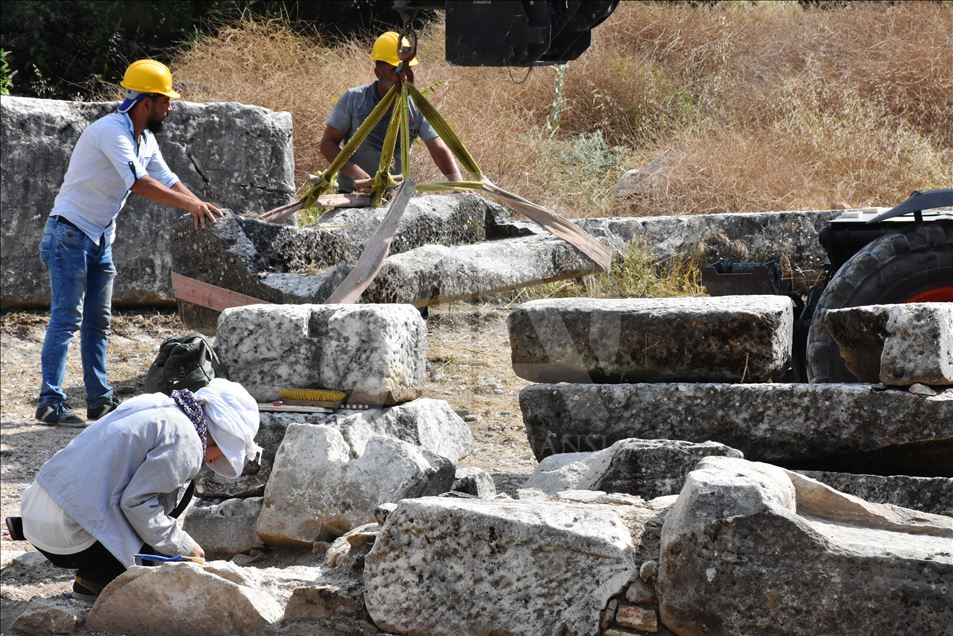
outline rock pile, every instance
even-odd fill
[[[589,503],[615,492],[648,497],[679,493],[661,531],[659,551],[650,553],[626,588],[612,597],[600,616],[603,633],[749,634],[754,633],[943,633],[953,575],[953,520],[950,516],[953,486],[953,391],[942,369],[953,362],[947,339],[949,308],[929,305],[851,309],[855,318],[832,312],[831,323],[840,320],[844,356],[875,359],[874,373],[896,386],[921,381],[934,386],[912,391],[869,385],[740,384],[711,370],[737,365],[737,350],[747,353],[752,369],[776,369],[787,361],[786,352],[774,358],[763,342],[785,341],[783,333],[772,339],[765,322],[789,331],[790,321],[726,316],[725,307],[745,299],[688,299],[681,302],[560,300],[526,303],[510,316],[513,369],[527,379],[555,383],[531,385],[521,392],[520,402],[531,446],[541,462],[525,486]],[[749,458],[800,469],[811,467],[819,480],[772,465],[744,460]],[[857,474],[866,470],[900,473],[881,476]],[[821,608],[810,601],[823,586]],[[871,501],[834,490],[823,480]],[[916,353],[892,357],[888,350]],[[865,580],[862,592],[852,582]]]

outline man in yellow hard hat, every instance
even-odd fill
[[[70,410],[63,388],[68,350],[75,331],[79,329],[88,421],[98,419],[118,407],[106,374],[107,333],[110,327],[112,286],[116,274],[111,248],[115,235],[115,220],[126,201],[130,191],[162,204],[190,212],[198,229],[222,214],[218,208],[197,198],[166,165],[154,136],[172,109],[171,100],[181,97],[173,88],[171,71],[156,60],[139,60],[128,66],[121,83],[125,96],[117,111],[100,118],[85,129],[74,148],[62,186],[46,223],[39,253],[49,272],[51,289],[50,318],[41,355],[42,381],[36,417],[41,423],[82,428],[86,423]]]
[[[395,32],[387,32],[376,39],[370,56],[375,63],[374,71],[377,80],[369,84],[350,89],[341,96],[328,117],[320,145],[321,152],[328,161],[332,161],[357,129],[397,80],[396,70],[401,61],[398,55],[398,43],[401,37]],[[339,191],[351,193],[354,189],[354,181],[368,178],[377,172],[386,132],[391,116],[389,112],[342,167],[338,177]],[[447,180],[463,180],[462,175],[451,151],[422,115],[416,105],[409,101],[409,121],[412,140],[419,136],[424,142],[435,164]],[[399,152],[394,152],[393,173],[401,173]],[[418,64],[415,57],[409,63],[412,68]]]

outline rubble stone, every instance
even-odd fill
[[[953,446],[953,401],[940,396],[928,397],[861,384],[773,384],[645,383],[617,385],[565,384],[528,386],[520,392],[520,403],[530,445],[539,460],[553,453],[601,450],[624,438],[675,439],[697,442],[716,441],[743,452],[746,458],[798,468],[844,472],[868,472],[936,476],[953,476],[949,459]]]
[[[852,633],[936,633],[937,626],[949,623],[949,589],[953,588],[952,519],[864,501],[777,467],[734,458],[708,457],[691,473],[662,530],[662,553],[657,587],[662,623],[678,634],[736,633],[755,634],[783,632],[787,634]]]
[[[87,617],[86,626],[93,632],[183,635],[202,634],[228,636],[234,634],[260,634],[279,621],[283,613],[281,605],[261,588],[258,582],[248,576],[250,572],[227,562],[218,562],[202,566],[190,563],[174,563],[156,567],[132,567],[105,588]]]
[[[228,370],[230,379],[241,384],[260,402],[277,400],[281,389],[313,387],[346,391],[350,402],[390,405],[410,401],[421,395],[426,378],[426,327],[417,310],[407,305],[254,305],[228,309],[220,317],[215,349]]]
[[[114,110],[116,103],[91,103],[4,96],[0,100],[0,144],[4,149],[0,166],[0,195],[3,201],[0,240],[3,285],[0,303],[1,308],[49,307],[48,274],[37,256],[42,230],[64,176],[73,147],[87,125]],[[178,101],[157,140],[167,163],[188,188],[200,197],[221,207],[260,212],[291,201],[295,190],[291,114],[237,103],[200,104]],[[118,218],[114,258],[119,274],[114,283],[113,306],[172,305],[170,241],[171,225],[182,212],[132,194]]]
[[[368,610],[378,628],[395,633],[499,633],[522,634],[561,633],[596,633],[603,608],[635,574],[633,539],[617,514],[605,507],[537,501],[506,501],[475,499],[426,498],[402,501],[387,520],[383,532],[365,561],[365,599]]]
[[[744,457],[741,452],[715,442],[696,443],[673,440],[624,439],[617,442],[605,450],[588,453],[570,453],[551,455],[542,459],[524,484],[524,488],[535,488],[551,494],[566,490],[588,490],[639,495],[647,499],[679,493],[685,477],[702,457],[713,455]]]
[[[616,614],[616,622],[623,627],[650,632],[654,632],[658,631],[658,618],[657,611],[653,608],[648,608],[629,605],[621,605]]]
[[[725,296],[713,298],[615,299],[568,298],[530,301],[519,306],[509,315],[509,332],[514,372],[521,377],[536,382],[582,382],[609,383],[651,381],[763,381],[784,373],[790,358],[793,328],[793,305],[789,298],[781,296]]]
[[[495,497],[496,493],[495,484],[492,477],[486,470],[475,467],[466,467],[456,469],[455,479],[451,491],[466,493],[480,498],[491,499]]]
[[[205,551],[207,559],[228,559],[238,553],[247,552],[264,544],[257,534],[256,529],[257,519],[262,507],[262,497],[253,497],[244,499],[230,499],[219,502],[210,502],[201,499],[189,507],[184,519],[183,528]]]
[[[937,302],[853,307],[828,311],[825,318],[848,370],[862,382],[881,382],[888,385],[907,386],[918,383],[936,386],[953,386],[953,305]]]
[[[381,409],[341,410],[331,414],[317,414],[282,412],[263,412],[256,442],[264,449],[258,462],[249,462],[238,480],[223,479],[206,467],[197,479],[196,493],[202,498],[224,498],[262,496],[273,467],[276,453],[284,437],[287,426],[292,423],[329,425],[344,430],[350,427],[364,427],[381,434],[391,436],[448,458],[455,463],[473,451],[473,439],[471,431],[449,406],[446,401],[421,398],[403,404]]]
[[[71,634],[82,621],[81,617],[70,611],[41,602],[35,601],[28,603],[10,625],[12,633],[36,636],[51,634]]]
[[[839,491],[850,494],[874,503],[890,504],[940,515],[953,516],[953,478],[945,477],[920,477],[900,475],[892,475],[888,476],[818,471],[798,471],[811,478],[828,485]]]
[[[308,548],[316,540],[336,537],[361,524],[373,521],[376,508],[381,504],[406,498],[438,494],[447,491],[453,482],[454,464],[450,460],[418,446],[357,426],[341,429],[325,425],[291,424],[288,428],[283,442],[277,454],[272,474],[265,490],[264,503],[258,522],[258,534],[270,545]]]
[[[369,623],[369,618],[364,607],[363,596],[363,586],[357,585],[344,586],[336,585],[316,585],[295,589],[286,607],[283,620],[283,624],[305,621],[313,621],[338,617],[346,617],[362,619]]]

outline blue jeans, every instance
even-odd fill
[[[107,337],[111,318],[111,297],[116,270],[113,263],[111,247],[104,236],[98,246],[82,232],[51,217],[46,224],[40,246],[40,256],[50,274],[51,296],[50,318],[41,354],[42,377],[39,404],[62,402],[67,399],[63,387],[70,343],[76,330],[80,328],[80,346],[85,388],[88,408],[94,408],[110,400],[114,394],[108,382],[106,370]]]

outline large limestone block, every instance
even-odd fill
[[[207,559],[228,559],[238,553],[245,552],[264,545],[256,531],[257,518],[263,505],[261,496],[243,499],[230,499],[219,502],[210,502],[199,500],[189,507],[184,519],[183,528],[205,551]]]
[[[953,519],[864,501],[776,467],[729,458],[716,457],[704,459],[691,474],[664,524],[657,588],[662,622],[676,634],[950,634],[950,591],[953,587]]]
[[[551,455],[541,461],[525,483],[523,488],[535,488],[549,494],[570,490],[587,490],[638,495],[648,499],[675,494],[681,490],[685,477],[704,456],[716,455],[743,457],[741,452],[715,442],[696,443],[674,440],[624,439],[601,451],[586,453],[570,453]]]
[[[268,544],[295,547],[310,547],[314,541],[338,536],[355,527],[375,520],[374,512],[380,504],[408,498],[442,493],[450,489],[454,478],[454,462],[423,448],[371,430],[365,426],[353,426],[342,429],[326,425],[290,424],[277,454],[273,471],[265,490],[263,507],[258,520],[258,533]]]
[[[508,319],[513,368],[516,374],[531,381],[546,382],[724,381],[763,381],[784,372],[790,358],[793,328],[793,304],[789,298],[781,296],[727,296],[711,298],[614,299],[574,298],[530,301],[513,310]]]
[[[0,145],[3,149],[0,165],[0,250],[3,254],[1,308],[49,306],[48,275],[37,254],[44,223],[65,175],[71,153],[82,131],[93,121],[114,110],[116,103],[90,103],[3,96],[0,100]],[[198,104],[178,101],[157,138],[165,160],[185,184],[200,197],[222,207],[260,212],[290,201],[295,191],[292,145],[292,123],[290,114],[236,103]],[[171,224],[183,213],[132,194],[117,220],[117,237],[113,252],[118,272],[112,300],[115,306],[172,305],[170,241]]]
[[[648,245],[656,262],[686,255],[697,255],[708,263],[724,258],[749,261],[780,260],[786,280],[790,280],[796,292],[805,294],[818,278],[825,274],[824,265],[826,254],[818,239],[819,232],[846,210],[832,211],[794,211],[665,216],[598,218],[584,219],[576,222],[584,229],[617,250],[624,250],[633,240]]]
[[[217,562],[203,567],[189,563],[177,563],[154,567],[132,567],[112,582],[101,594],[86,620],[86,627],[93,631],[122,634],[155,634],[182,635],[203,634],[228,636],[234,634],[261,634],[279,622],[283,613],[281,605],[266,592],[250,572],[226,562]]]
[[[340,411],[330,414],[281,413],[261,413],[261,424],[255,440],[264,449],[258,462],[248,462],[240,478],[233,480],[222,478],[205,466],[197,479],[196,492],[201,497],[214,498],[251,497],[263,495],[274,464],[276,454],[284,438],[287,426],[294,423],[333,426],[345,431],[354,427],[397,438],[447,458],[454,464],[474,451],[474,443],[472,433],[467,425],[445,401],[425,397],[392,407],[354,411]]]
[[[537,235],[452,247],[441,245],[429,245],[387,258],[377,276],[364,295],[365,301],[381,303],[409,303],[419,306],[479,297],[539,283],[577,277],[597,271],[597,266],[588,258],[568,243],[552,236]]]
[[[637,573],[631,536],[616,513],[603,507],[538,501],[428,498],[402,501],[388,517],[381,535],[365,560],[365,602],[377,627],[392,633],[441,634],[597,634],[600,614],[612,596],[620,592]]]
[[[520,391],[520,404],[530,444],[538,460],[555,453],[600,450],[626,438],[687,440],[693,442],[716,441],[743,452],[748,459],[817,470],[906,474],[930,476],[953,476],[950,457],[953,452],[953,401],[942,395],[927,397],[860,384],[775,384],[647,383],[612,385],[573,384],[531,385]]]
[[[179,219],[172,228],[171,254],[174,271],[182,275],[270,302],[295,304],[324,302],[349,272],[386,213],[386,208],[338,209],[322,218],[321,223],[301,228],[265,222],[251,217],[231,216],[200,232],[194,232],[188,219]],[[504,209],[473,194],[425,196],[411,199],[388,250],[391,255],[433,244],[456,245],[480,242],[487,238],[487,229],[508,218]],[[219,312],[180,300],[179,311],[187,325],[207,333],[214,333]]]
[[[862,382],[881,382],[888,385],[907,386],[917,383],[938,386],[953,386],[953,304],[936,302],[852,307],[828,311],[825,318],[849,371]]]
[[[421,395],[426,378],[426,326],[418,311],[408,305],[253,305],[228,309],[220,316],[216,348],[232,380],[242,384],[259,402],[279,399],[279,391],[286,388],[316,387],[347,391],[351,402],[389,405],[410,401]]]
[[[902,475],[876,475],[815,471],[800,471],[807,476],[845,493],[853,495],[874,503],[890,504],[940,515],[953,516],[953,478],[943,477],[921,477]]]

